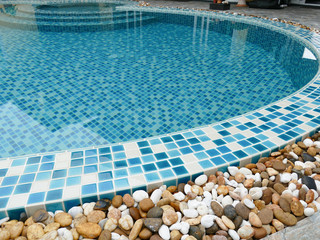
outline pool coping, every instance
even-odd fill
[[[48,153],[44,153],[1,159],[0,176],[0,219],[4,217],[19,218],[20,213],[26,211],[29,216],[40,207],[44,208],[48,211],[53,211],[58,209],[67,210],[72,206],[96,200],[102,198],[112,198],[114,194],[120,194],[131,193],[139,189],[148,190],[163,184],[173,185],[193,179],[202,173],[209,174],[219,170],[225,171],[228,166],[243,166],[249,163],[257,161],[260,157],[267,156],[273,151],[295,141],[315,133],[320,124],[320,69],[312,81],[303,88],[291,95],[281,100],[240,116],[209,125],[165,135],[121,143]],[[271,28],[299,39],[305,43],[320,60],[320,35],[299,27],[264,19],[216,12],[163,8],[123,6],[118,9],[132,11],[152,11],[195,15],[200,18],[219,18],[243,22]]]

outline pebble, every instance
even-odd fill
[[[228,232],[229,236],[233,239],[231,240],[240,240],[240,238],[238,234],[235,230],[229,229]]]
[[[129,230],[132,228],[134,223],[132,217],[129,215],[127,215],[119,219],[119,226],[123,229],[128,231]]]
[[[42,222],[46,220],[49,216],[48,212],[43,209],[41,209],[37,210],[33,215],[32,218],[34,222]]]
[[[117,195],[113,197],[112,201],[112,205],[116,208],[120,207],[122,205],[123,201],[123,197],[121,195]]]
[[[278,220],[277,219],[273,219],[272,221],[272,225],[274,226],[277,231],[279,231],[283,229],[284,229],[284,224]]]
[[[252,212],[250,212],[249,217],[249,221],[252,226],[260,228],[261,226],[262,228],[262,223],[260,219],[256,213]]]
[[[274,161],[272,165],[272,167],[276,170],[281,172],[285,170],[286,169],[286,165],[281,161]]]
[[[263,194],[263,192],[261,188],[258,187],[254,187],[249,190],[249,194],[251,195],[252,199],[257,200],[261,198]]]
[[[244,219],[246,219],[246,221],[249,217],[250,209],[245,205],[242,203],[238,203],[235,207],[236,213]]]
[[[134,200],[130,194],[125,194],[123,197],[123,203],[129,208],[134,206]]]
[[[132,196],[134,200],[134,201],[138,202],[138,203],[144,199],[148,198],[149,196],[147,192],[143,190],[138,190],[134,192]]]
[[[254,228],[254,238],[257,239],[261,239],[265,237],[266,237],[267,233],[266,229],[262,227],[260,228]]]
[[[203,239],[202,238],[203,233],[201,231],[199,227],[195,226],[190,226],[189,233],[189,235],[193,236],[195,239],[199,240]]]
[[[316,211],[312,208],[305,208],[304,211],[304,215],[308,217],[313,215],[315,212]]]
[[[248,226],[244,226],[240,228],[239,228],[237,232],[240,238],[243,239],[248,239],[254,236],[254,229],[252,227]]]
[[[266,225],[272,222],[273,218],[273,211],[267,208],[265,208],[260,211],[259,210],[258,216],[261,221],[263,225]]]
[[[201,224],[206,228],[210,228],[214,223],[215,216],[213,215],[206,215],[202,217],[201,220]]]
[[[228,195],[224,197],[223,197],[221,201],[223,207],[228,206],[226,205],[231,205],[233,202],[232,198]]]
[[[196,218],[198,215],[198,211],[194,209],[187,209],[183,210],[184,217],[185,216],[189,218]]]
[[[128,239],[129,237],[129,240],[135,240],[139,234],[142,228],[143,224],[144,223],[142,219],[138,219],[134,224],[134,225],[131,231],[130,232]]]
[[[71,225],[72,221],[73,220],[71,215],[67,213],[63,212],[59,212],[61,213],[56,214],[54,218],[55,222],[59,223],[61,227],[66,227],[70,225]]]
[[[200,186],[204,185],[206,183],[208,179],[207,175],[202,175],[198,176],[195,180],[195,184],[199,185]]]
[[[228,229],[233,229],[234,231],[235,227],[235,226],[233,222],[232,223],[232,219],[231,221],[228,217],[224,216],[222,216],[221,219],[222,221]]]
[[[283,211],[287,212],[291,212],[290,204],[286,198],[282,197],[280,197],[279,201],[279,205]]]
[[[247,199],[243,199],[245,200],[243,201],[246,207],[248,207],[250,209],[254,209],[255,207],[254,203],[250,200],[246,198]]]
[[[33,240],[40,239],[45,233],[41,224],[36,223],[34,224],[33,224],[27,228],[27,237],[29,240]],[[10,236],[10,233],[9,234]]]
[[[215,215],[218,215],[216,216],[221,217],[223,214],[223,208],[218,202],[214,201],[212,202],[211,203],[211,207]]]
[[[159,230],[159,232],[158,232],[161,238],[165,240],[169,240],[170,238],[170,233],[169,229],[166,225],[162,225]]]
[[[288,226],[292,226],[296,224],[297,222],[297,220],[295,216],[289,213],[287,213],[280,209],[274,209],[273,212],[274,212],[274,216],[280,221],[284,224]]]
[[[223,210],[224,215],[228,218],[232,220],[234,220],[237,215],[237,213],[235,207],[232,205],[226,205]]]
[[[169,210],[171,209],[164,211],[162,218],[163,222],[165,225],[170,226],[178,221],[178,214],[173,210]]]
[[[68,212],[72,217],[73,218],[79,214],[82,214],[83,212],[83,208],[79,206],[75,206],[75,207],[70,208]]]
[[[139,203],[139,207],[142,211],[147,212],[156,205],[154,203],[150,198],[144,198],[146,199],[142,199]]]
[[[144,221],[144,225],[151,231],[154,233],[158,232],[159,229],[162,225],[162,219],[158,218],[146,218]]]
[[[92,203],[89,203],[84,206],[83,205],[84,211],[85,212],[83,212],[85,216],[86,214],[86,217],[89,213],[93,211],[96,204],[95,202],[90,202]]]

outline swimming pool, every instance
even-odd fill
[[[0,97],[1,109],[0,127],[1,131],[0,158],[63,150],[136,140],[207,125],[234,117],[259,108],[288,96],[306,85],[314,76],[318,69],[318,60],[303,57],[304,50],[311,53],[303,44],[289,36],[261,27],[217,19],[159,13],[148,13],[116,10],[117,4],[97,4],[89,3],[82,6],[69,4],[30,6],[19,5],[7,7],[0,19],[3,26],[0,31],[3,51],[0,74],[3,92]]]
[[[171,184],[188,180],[204,172],[211,172],[229,165],[241,165],[252,162],[285,144],[315,131],[319,121],[319,72],[319,36],[299,28],[269,21],[249,19],[245,17],[203,12],[118,6],[111,13],[118,18],[110,24],[109,9],[104,9],[103,20],[97,23],[96,16],[90,16],[90,20],[75,25],[73,13],[60,21],[64,11],[50,17],[51,8],[24,6],[18,12],[11,9],[9,14],[21,17],[10,22],[10,28],[2,27],[2,54],[2,77],[7,91],[1,95],[3,120],[1,139],[3,159],[1,160],[0,179],[1,216],[16,214],[24,208],[30,213],[35,205],[51,209],[66,208],[79,203],[154,186],[162,183]],[[85,19],[90,15],[83,11],[80,18]],[[30,9],[35,12],[35,19],[30,18]],[[264,33],[264,38],[258,38],[259,31]],[[105,123],[110,118],[115,124]],[[239,70],[243,70],[243,76],[239,75]],[[5,133],[9,126],[14,128]]]

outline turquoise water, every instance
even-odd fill
[[[7,16],[1,15],[0,39],[1,45],[0,70],[0,105],[0,157],[14,156],[126,141],[164,134],[205,125],[230,118],[256,109],[281,99],[293,93],[310,81],[316,72],[317,68],[316,62],[302,57],[306,47],[286,36],[264,29],[247,25],[198,17],[156,14],[146,14],[142,15],[138,12],[118,12],[113,10],[112,14],[87,14],[90,21],[80,22],[75,26],[77,16],[73,16],[72,27],[69,17],[57,14],[51,8],[39,10],[39,15],[14,8],[15,22],[6,23]],[[81,20],[86,15],[82,11]]]

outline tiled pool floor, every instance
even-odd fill
[[[203,173],[212,173],[218,169],[223,170],[230,165],[244,165],[250,162],[255,162],[262,156],[267,156],[271,151],[315,132],[320,124],[320,77],[319,72],[313,82],[295,95],[246,115],[234,118],[228,121],[200,128],[148,139],[126,143],[48,154],[38,154],[33,156],[3,159],[0,165],[0,218],[7,216],[16,217],[24,210],[31,215],[38,207],[43,207],[50,211],[58,209],[68,209],[72,206],[99,198],[112,197],[115,193],[120,194],[131,192],[137,189],[149,189],[160,184],[175,184],[189,180]],[[265,20],[249,19],[239,16],[218,15],[223,18],[250,22],[256,24],[270,24],[282,31],[287,31],[303,38],[309,46],[319,53],[320,47],[320,35],[299,28]],[[216,13],[199,12],[194,14],[201,17]],[[154,11],[151,9],[136,9],[140,11]],[[177,13],[177,10],[164,10],[169,11]]]

